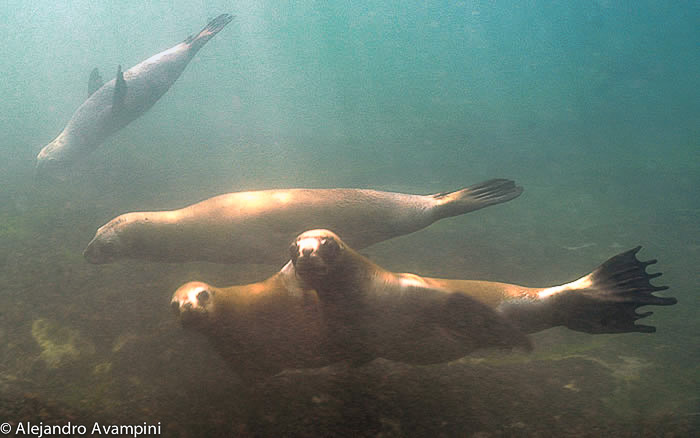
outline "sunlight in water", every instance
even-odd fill
[[[539,298],[545,298],[565,291],[586,289],[592,286],[593,284],[590,278],[590,274],[589,274],[573,282],[567,283],[563,285],[548,288],[538,293]]]

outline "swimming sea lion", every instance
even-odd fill
[[[305,230],[318,227],[331,228],[343,233],[351,244],[360,249],[382,241],[419,230],[442,218],[459,215],[516,198],[523,192],[512,180],[493,179],[457,191],[426,196],[358,189],[299,189],[240,192],[221,195],[178,210],[155,212],[134,212],[121,215],[99,228],[83,254],[90,263],[108,263],[124,258],[134,258],[165,262],[206,261],[222,263],[285,263],[279,248],[286,247],[294,237]]]
[[[178,288],[172,299],[172,306],[183,327],[203,333],[222,356],[244,380],[253,381],[276,374],[287,368],[314,368],[323,366],[329,363],[328,355],[321,354],[325,332],[322,328],[323,321],[317,297],[314,291],[301,287],[296,277],[291,263],[287,263],[278,273],[259,283],[219,288],[200,282],[189,282]]]
[[[547,288],[531,288],[496,282],[439,279],[387,271],[356,252],[330,230],[312,230],[299,235],[290,248],[291,260],[302,285],[317,292],[325,320],[329,321],[329,338],[340,344],[336,348],[355,352],[353,356],[371,358],[379,357],[405,362],[422,364],[449,361],[463,356],[475,347],[505,344],[524,344],[518,333],[531,333],[560,325],[579,331],[593,333],[654,332],[654,327],[634,324],[635,320],[648,316],[651,312],[636,314],[636,308],[647,305],[671,305],[676,303],[675,298],[656,297],[652,293],[668,288],[651,286],[649,280],[662,274],[647,274],[645,268],[656,261],[640,262],[635,256],[639,247],[611,258],[591,273],[571,283]]]
[[[498,282],[438,279],[389,272],[358,254],[333,233],[325,230],[313,230],[300,235],[290,247],[292,259],[276,274],[261,283],[219,288],[200,282],[190,282],[177,289],[171,303],[183,326],[200,331],[243,378],[253,380],[268,377],[285,369],[321,367],[343,361],[359,364],[378,357],[416,364],[438,363],[461,357],[478,348],[500,346],[530,346],[525,334],[560,325],[591,333],[652,332],[654,327],[634,325],[635,320],[649,315],[634,313],[638,306],[675,304],[676,299],[657,297],[651,294],[667,288],[651,286],[649,280],[661,274],[647,274],[644,269],[653,262],[641,262],[634,257],[639,248],[615,256],[581,279],[560,286],[533,288]]]
[[[88,98],[76,111],[62,132],[39,152],[37,159],[37,173],[65,171],[71,165],[94,150],[107,138],[147,111],[170,87],[176,81],[187,65],[201,47],[228,24],[233,18],[228,14],[222,14],[209,22],[197,36],[191,36],[181,43],[149,58],[124,72],[118,66],[116,78],[103,85],[102,80],[97,69],[93,70],[89,81]]]

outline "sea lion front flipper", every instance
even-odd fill
[[[555,297],[558,317],[561,324],[573,330],[596,334],[603,333],[616,333],[635,332],[652,333],[656,331],[656,327],[634,324],[636,320],[650,316],[652,312],[637,313],[636,308],[648,305],[673,305],[678,302],[675,298],[654,296],[654,292],[666,290],[668,286],[655,286],[650,283],[651,279],[659,277],[661,273],[647,274],[646,267],[657,262],[654,260],[643,262],[636,258],[636,253],[642,248],[639,246],[609,259],[580,281],[587,283],[587,287],[561,293],[559,297]]]
[[[104,85],[103,80],[99,72],[98,68],[94,68],[91,73],[89,78],[88,87],[88,98],[96,91]]]
[[[501,314],[488,306],[460,292],[451,292],[445,305],[435,317],[454,334],[462,338],[465,343],[473,344],[471,348],[496,347],[513,347],[522,348],[527,351],[531,351],[533,347],[531,342],[527,335]]]
[[[117,74],[115,80],[114,92],[112,106],[112,112],[119,112],[123,107],[127,89],[122,70],[121,65],[118,66]]]

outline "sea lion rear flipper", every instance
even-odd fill
[[[96,91],[103,86],[103,80],[99,72],[98,68],[94,68],[91,73],[89,78],[88,87],[88,98]]]
[[[492,179],[452,192],[445,192],[431,195],[437,201],[436,212],[436,219],[438,219],[460,215],[492,205],[503,203],[516,198],[523,192],[523,188],[515,185],[514,181],[507,179]]]
[[[650,283],[651,279],[659,277],[661,273],[647,274],[646,267],[657,262],[654,260],[643,262],[636,258],[636,253],[642,248],[639,246],[609,259],[580,281],[586,280],[588,287],[561,293],[559,297],[553,297],[557,302],[557,310],[561,324],[573,330],[596,334],[603,333],[616,333],[635,332],[652,333],[657,329],[652,326],[635,324],[636,320],[649,316],[652,312],[637,313],[636,308],[648,305],[659,305],[664,306],[677,304],[677,299],[670,297],[659,297],[652,294],[658,291],[667,290],[668,286],[655,286]]]
[[[220,31],[229,23],[233,20],[233,16],[229,14],[224,13],[209,21],[205,27],[195,36],[189,36],[184,42],[185,44],[189,44],[194,51],[198,50],[208,41]]]
[[[118,112],[122,109],[127,90],[126,85],[121,67],[121,65],[118,66],[117,74],[115,80],[114,92],[112,106],[112,112]]]

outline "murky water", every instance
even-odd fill
[[[700,368],[697,282],[700,262],[700,98],[697,11],[688,2],[427,2],[403,5],[362,1],[349,5],[312,2],[143,1],[103,2],[10,2],[0,4],[0,33],[4,49],[0,67],[0,160],[0,424],[86,425],[88,436],[93,424],[160,425],[162,436],[577,436],[690,436],[700,430]],[[180,284],[196,279],[220,286],[261,281],[281,266],[127,261],[104,265],[87,264],[81,253],[99,227],[122,212],[179,208],[224,192],[285,187],[356,187],[425,194],[452,190],[494,177],[513,178],[526,189],[521,197],[506,204],[438,222],[427,229],[367,248],[363,253],[388,269],[441,277],[483,279],[537,286],[563,283],[584,275],[611,255],[642,244],[641,260],[659,259],[653,270],[665,273],[654,282],[672,287],[661,295],[678,297],[678,305],[656,309],[644,322],[658,327],[655,334],[588,335],[556,328],[534,335],[534,353],[481,353],[447,364],[419,367],[379,360],[364,366],[288,372],[257,385],[244,385],[201,335],[182,329],[169,311],[170,296]],[[34,157],[60,131],[86,97],[89,72],[98,66],[106,81],[113,78],[119,64],[130,67],[194,34],[210,19],[227,11],[236,18],[198,53],[174,85],[149,112],[112,137],[77,165],[67,179],[50,183],[34,181]]]

